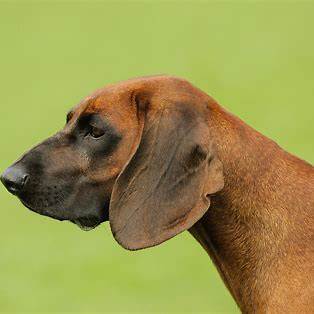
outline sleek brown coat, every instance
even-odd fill
[[[39,213],[59,219],[67,219],[84,227],[93,227],[108,218],[115,238],[123,247],[134,250],[156,245],[188,229],[209,254],[235,300],[244,313],[314,313],[314,169],[312,165],[286,152],[275,143],[250,127],[221,107],[217,102],[185,80],[168,76],[154,76],[135,79],[108,86],[99,90],[85,99],[68,114],[68,122],[63,130],[29,152],[3,174],[2,180],[10,192],[17,194],[26,206]],[[52,181],[56,190],[51,192]],[[37,195],[39,187],[41,192],[40,199]]]

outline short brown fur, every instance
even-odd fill
[[[281,149],[278,145],[253,129],[218,105],[214,100],[184,80],[165,76],[141,78],[120,83],[111,87],[113,89],[136,89],[158,94],[161,103],[168,98],[173,97],[182,102],[188,101],[191,105],[196,106],[208,117],[208,122],[216,153],[223,164],[225,181],[225,187],[213,197],[211,205],[207,213],[189,230],[202,245],[213,259],[223,279],[242,311],[248,313],[313,313],[314,309],[314,182],[314,173],[313,166]],[[176,88],[179,92],[176,96]]]
[[[115,153],[103,162],[107,173],[97,170],[90,172],[90,167],[80,166],[94,182],[107,182],[106,193],[111,194],[109,218],[113,233],[117,241],[127,249],[138,249],[156,245],[187,229],[201,244],[213,260],[221,276],[243,313],[314,313],[314,169],[312,165],[286,152],[275,143],[250,127],[242,121],[225,110],[213,99],[183,79],[163,75],[134,79],[111,85],[97,91],[79,104],[70,115],[70,121],[61,134],[68,136],[78,117],[85,112],[100,113],[122,134],[122,141]]]

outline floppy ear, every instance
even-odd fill
[[[202,217],[209,207],[210,203],[210,195],[222,189],[224,184],[222,166],[220,161],[212,154],[208,128],[204,119],[193,107],[179,103],[155,111],[147,109],[143,118],[143,125],[141,139],[133,156],[120,174],[114,186],[111,198],[109,213],[109,218],[111,229],[116,240],[126,249],[135,250],[153,246],[161,243],[181,232],[189,228]]]

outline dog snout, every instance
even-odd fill
[[[8,191],[15,195],[17,195],[21,193],[29,177],[29,175],[21,166],[15,165],[14,165],[5,170],[1,176],[1,180],[4,185]]]

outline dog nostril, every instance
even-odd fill
[[[16,195],[20,193],[25,185],[29,178],[29,175],[25,173],[23,169],[17,166],[13,166],[9,168],[1,175],[1,180],[2,182],[9,192]]]

